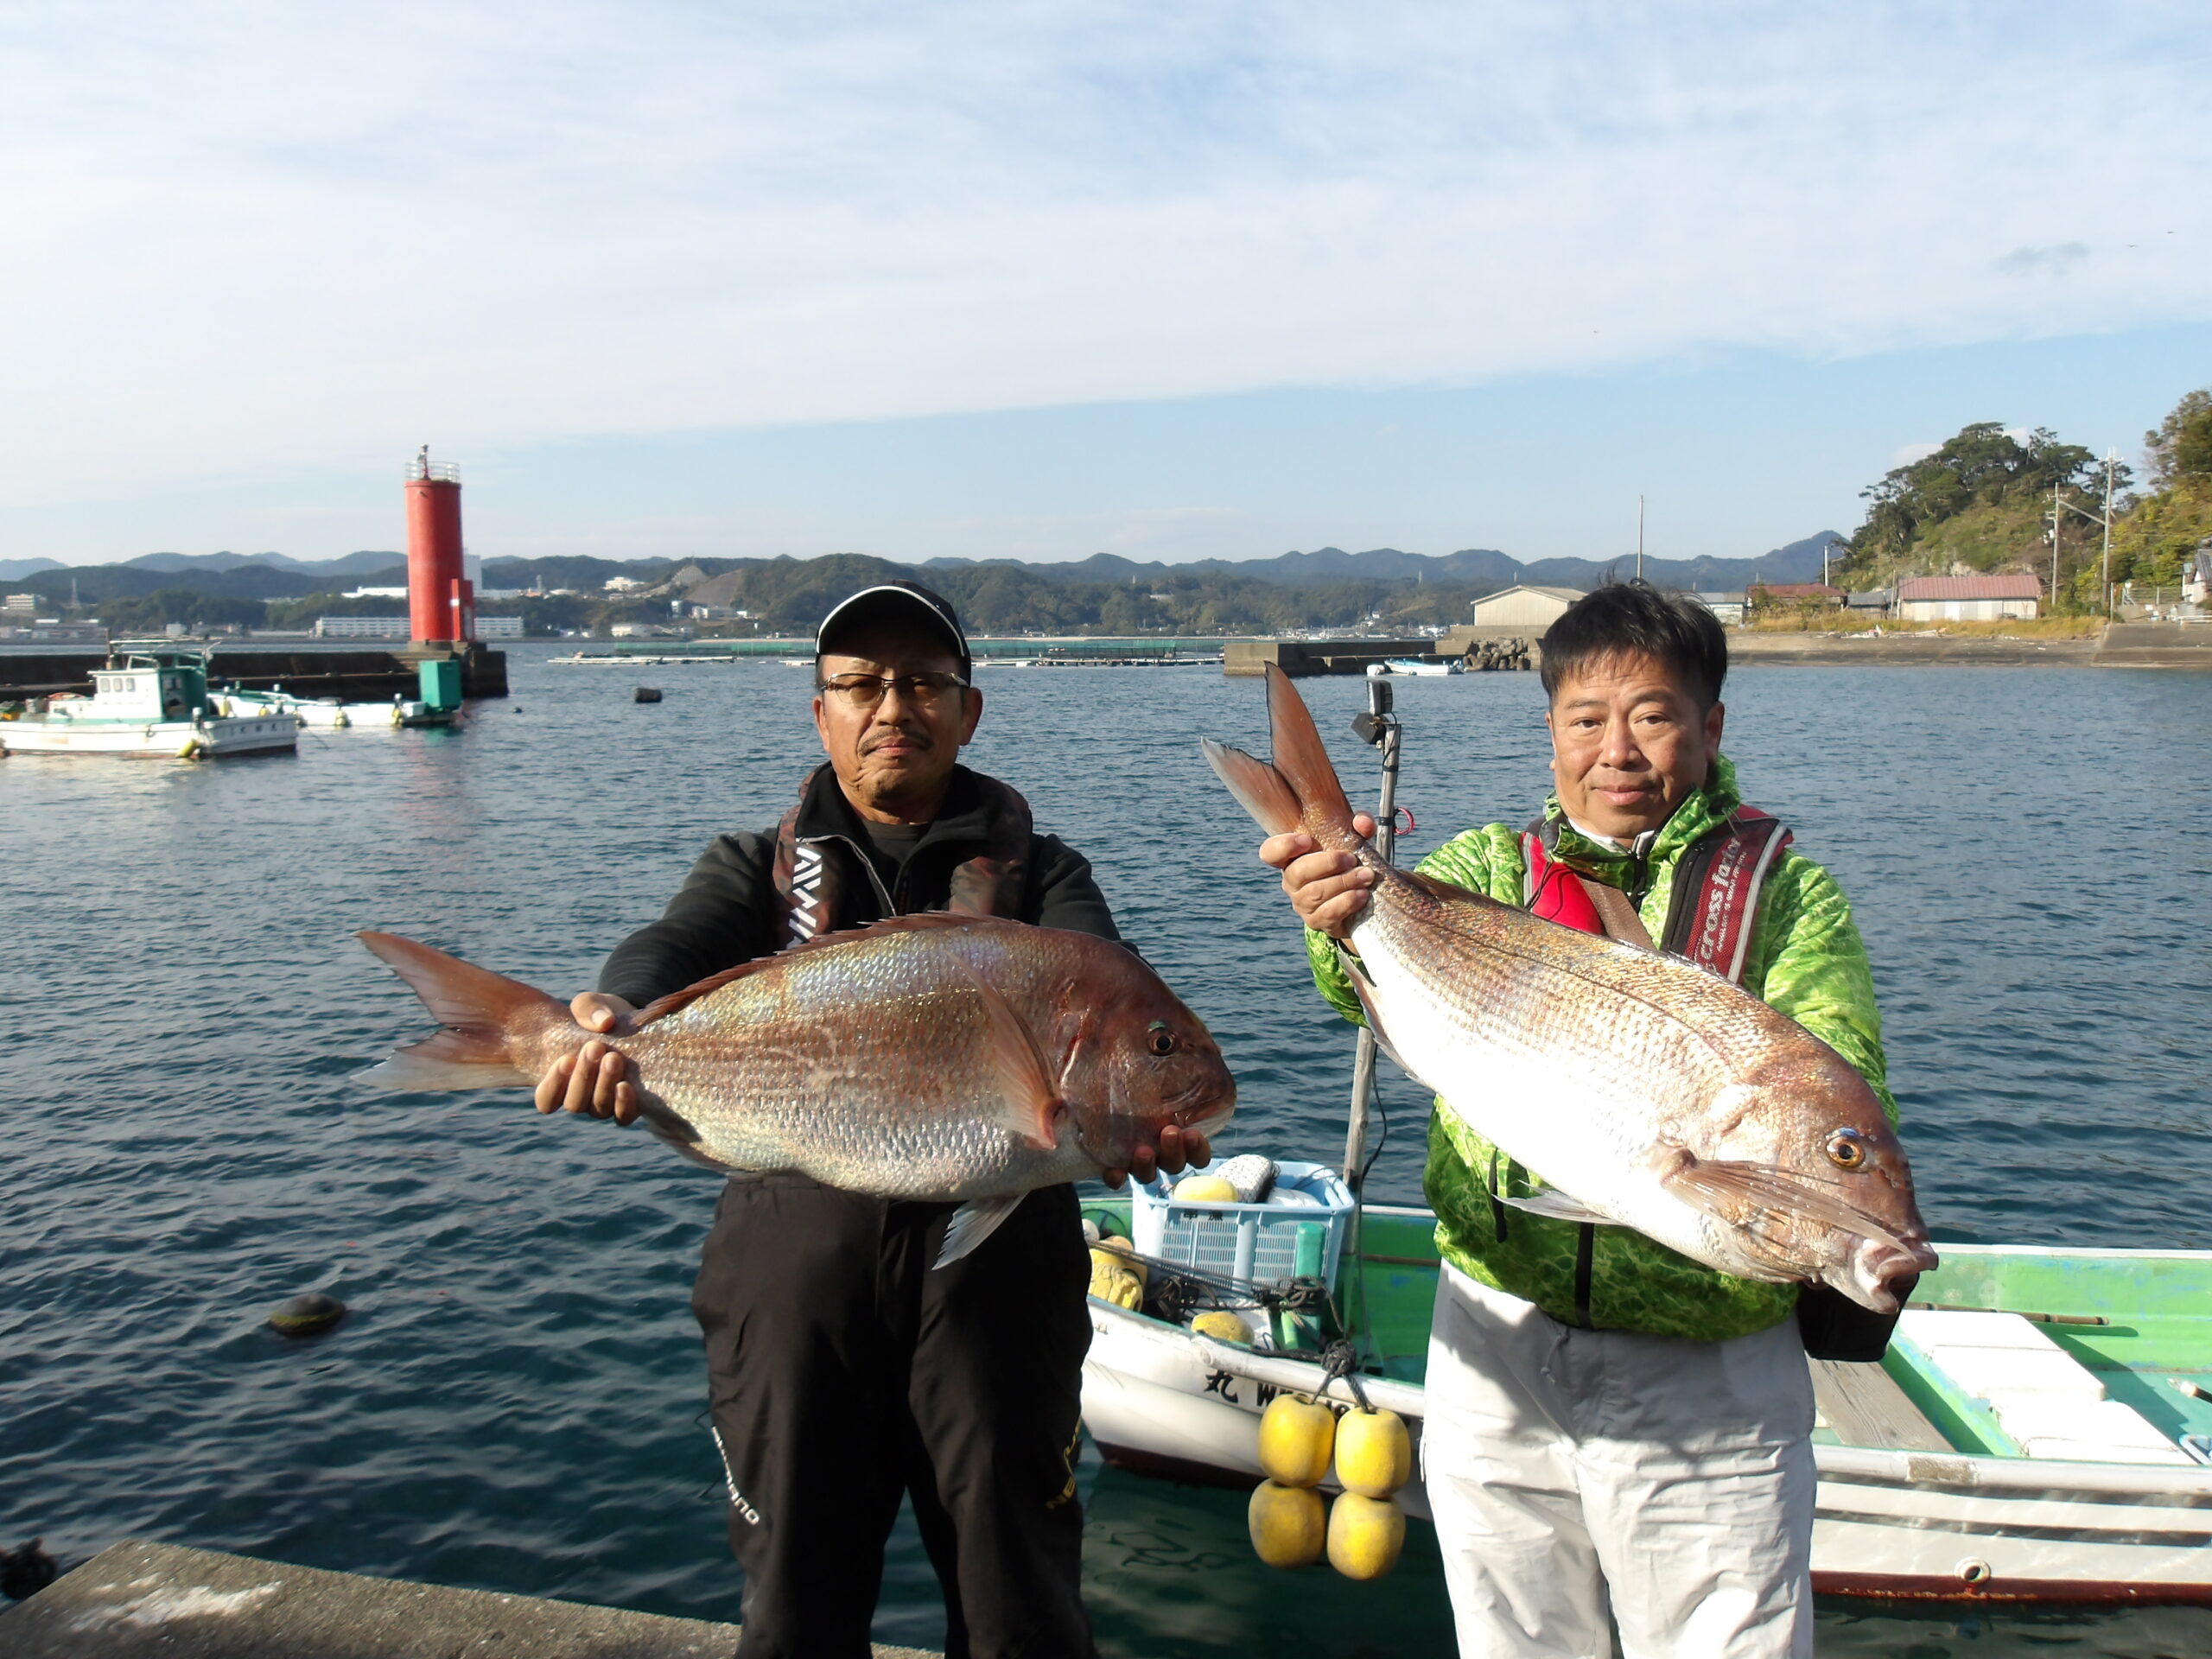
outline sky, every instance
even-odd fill
[[[2212,382],[2212,126],[2202,111],[2212,67],[2198,9],[2183,6],[1596,4],[766,4],[106,5],[83,1],[0,11],[0,558],[273,550],[310,559],[400,541],[398,471],[421,442],[464,469],[469,545],[482,556],[768,556],[1249,557],[1326,544],[1607,557],[1632,548],[1639,493],[1655,555],[1742,556],[1859,518],[1866,484],[1970,420],[2038,427],[2126,459],[2183,391]]]

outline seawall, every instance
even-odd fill
[[[452,1659],[463,1655],[508,1656],[510,1659],[730,1659],[740,1651],[740,1630],[734,1625],[295,1567],[166,1544],[127,1540],[111,1548],[0,1616],[0,1651],[11,1659]],[[877,1646],[874,1659],[931,1659],[920,1650]]]

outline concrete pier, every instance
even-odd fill
[[[739,1627],[588,1605],[391,1580],[272,1563],[172,1545],[128,1541],[112,1547],[0,1616],[0,1653],[10,1659],[729,1659],[741,1650]],[[878,1646],[875,1659],[931,1659],[918,1650]]]

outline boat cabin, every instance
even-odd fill
[[[131,651],[93,672],[95,715],[105,718],[178,721],[203,716],[209,711],[206,659],[197,652]]]

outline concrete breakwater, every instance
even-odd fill
[[[380,701],[394,696],[414,696],[418,684],[416,664],[425,656],[455,656],[461,664],[461,689],[464,698],[498,697],[508,695],[505,654],[472,645],[454,652],[437,646],[428,651],[321,650],[309,647],[264,648],[216,646],[210,651],[210,683],[256,690],[281,689],[302,696],[337,696],[357,701]],[[106,659],[101,652],[0,652],[0,700],[92,692],[91,672]]]
[[[462,1654],[494,1653],[532,1659],[728,1659],[740,1649],[740,1630],[734,1625],[518,1596],[370,1578],[157,1543],[128,1541],[106,1550],[0,1617],[0,1651],[19,1659],[447,1659]],[[874,1659],[931,1659],[919,1650],[877,1646]]]

